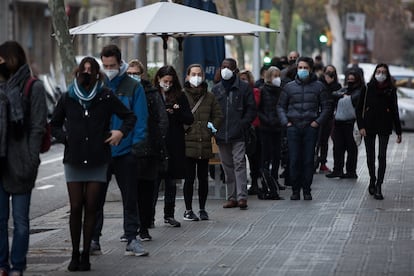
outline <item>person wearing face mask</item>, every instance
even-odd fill
[[[46,92],[41,81],[35,81],[30,90],[30,94],[25,94],[25,86],[31,77],[31,70],[28,64],[25,52],[21,45],[15,41],[6,41],[0,45],[0,182],[0,275],[23,275],[27,262],[27,254],[29,246],[30,225],[29,218],[31,194],[34,187],[40,161],[39,155],[47,118]],[[9,234],[9,216],[11,212],[13,220],[14,229],[12,238]],[[12,241],[12,247],[9,246],[9,240]]]
[[[169,123],[168,130],[166,137],[166,149],[168,157],[168,169],[160,174],[154,191],[153,204],[153,218],[155,215],[155,209],[158,198],[159,187],[162,179],[165,185],[164,195],[164,223],[176,227],[180,227],[181,223],[175,219],[175,217],[176,181],[180,179],[185,179],[186,175],[185,136],[184,125],[191,125],[194,120],[187,97],[183,91],[174,66],[166,65],[158,69],[154,77],[154,84],[164,101]],[[198,80],[193,80],[198,84]]]
[[[334,122],[333,107],[327,121],[320,127],[320,131],[318,139],[316,151],[316,155],[315,170],[319,169],[319,173],[330,173],[331,171],[326,164],[327,163],[328,149],[329,148],[328,143],[333,127]],[[323,72],[319,79],[327,88],[328,95],[331,101],[331,104],[333,104],[332,93],[341,89],[342,87],[338,80],[336,68],[332,65],[327,65],[323,70]]]
[[[68,267],[68,271],[85,271],[90,270],[89,256],[91,247],[91,241],[95,226],[95,222],[100,203],[100,196],[106,184],[108,167],[111,160],[111,145],[117,144],[132,131],[136,121],[135,115],[113,94],[111,90],[104,86],[104,76],[100,70],[98,62],[93,57],[84,57],[75,72],[75,78],[69,87],[68,92],[61,97],[55,109],[50,123],[53,135],[57,141],[65,145],[63,161],[70,203],[70,214],[69,223],[72,245],[72,258]],[[116,128],[111,128],[110,122],[114,114],[124,121]],[[83,251],[80,255],[80,244],[82,228],[83,230]]]
[[[278,173],[280,164],[281,152],[282,126],[277,113],[276,107],[282,90],[281,87],[280,70],[274,66],[270,66],[265,75],[265,83],[261,90],[261,100],[258,109],[258,115],[261,123],[259,127],[262,148],[261,153],[261,169],[270,173],[271,176],[275,179],[281,190],[285,189],[286,187],[278,182]],[[279,198],[277,192],[274,197]]]
[[[124,255],[137,256],[144,256],[149,255],[147,251],[143,249],[141,242],[136,238],[138,229],[140,229],[140,222],[138,214],[137,204],[139,180],[136,173],[138,164],[137,159],[132,150],[134,148],[141,148],[146,145],[148,112],[146,98],[144,90],[140,82],[128,76],[127,72],[128,64],[122,60],[121,50],[117,46],[112,44],[102,48],[100,55],[104,72],[106,76],[106,85],[112,90],[114,95],[130,110],[135,114],[137,120],[131,132],[118,143],[111,143],[111,148],[112,158],[109,164],[108,169],[107,181],[100,199],[100,207],[98,210],[96,227],[93,237],[91,254],[101,254],[101,250],[99,240],[103,225],[103,212],[107,189],[113,175],[114,175],[122,196],[124,222],[123,223],[123,233],[120,240],[127,243]],[[111,119],[111,129],[117,129],[123,122],[122,118],[114,115]]]
[[[366,150],[367,163],[370,179],[368,189],[369,194],[374,196],[375,199],[380,200],[384,199],[382,192],[382,188],[386,167],[386,156],[389,139],[393,129],[397,135],[396,143],[401,143],[402,137],[401,122],[399,116],[397,96],[397,92],[387,64],[382,63],[377,65],[371,78],[367,86],[367,90],[361,93],[360,100],[357,106],[356,113],[357,121],[361,136],[364,137],[364,141]],[[378,155],[378,170],[376,174],[375,161],[376,154],[375,149],[377,135],[379,140]]]
[[[358,72],[349,70],[347,73],[346,78],[346,87],[332,93],[335,104],[334,126],[332,134],[333,146],[334,167],[332,173],[326,175],[326,177],[331,178],[337,177],[355,179],[358,177],[356,173],[357,166],[358,148],[353,135],[354,126],[356,119],[355,108],[360,99],[361,92],[365,90],[365,85]],[[344,166],[345,152],[347,153],[346,166],[346,173],[343,172]]]
[[[296,66],[297,60],[300,56],[300,53],[296,51],[291,51],[288,55],[288,60],[287,58],[288,65],[287,67],[281,70],[281,73],[282,87],[287,83],[295,79],[296,73]]]
[[[225,174],[227,189],[228,193],[226,202],[222,208],[233,208],[238,207],[242,210],[247,209],[247,171],[245,155],[245,141],[244,136],[257,114],[252,88],[246,83],[240,80],[238,76],[237,61],[231,58],[227,58],[222,61],[220,74],[222,79],[211,89],[220,105],[224,117],[223,122],[216,135],[216,140],[219,150],[219,154]]]
[[[258,128],[260,125],[260,121],[258,116],[256,116],[251,125],[254,127],[256,137],[257,137],[254,149],[254,151],[250,152],[246,152],[247,157],[248,159],[250,172],[251,184],[248,190],[248,195],[257,195],[258,191],[258,180],[261,174],[261,151],[260,134]],[[239,73],[239,79],[248,83],[252,87],[253,91],[254,98],[256,105],[256,109],[261,101],[261,95],[259,87],[254,87],[254,78],[252,72],[248,70],[244,70]],[[263,83],[264,81],[264,77],[266,70],[263,74]]]
[[[136,172],[140,184],[138,187],[138,208],[140,224],[139,235],[141,241],[151,241],[152,237],[149,233],[149,228],[153,228],[153,195],[156,183],[158,179],[160,168],[165,156],[163,152],[165,148],[165,139],[168,129],[168,118],[163,99],[158,90],[147,80],[143,78],[137,78],[144,75],[145,71],[143,64],[138,59],[134,59],[129,62],[129,66],[127,72],[129,76],[139,81],[144,88],[148,109],[147,129],[148,133],[146,145],[144,147],[132,148],[132,152],[137,158],[138,166]]]
[[[208,192],[208,171],[209,159],[213,157],[211,139],[214,134],[214,130],[220,128],[223,116],[220,107],[213,94],[208,91],[208,85],[205,81],[204,72],[200,64],[193,64],[188,66],[187,70],[186,79],[183,90],[187,98],[194,117],[194,123],[187,129],[185,134],[186,176],[183,188],[186,210],[182,219],[189,221],[208,220],[209,216],[205,208]],[[198,190],[199,212],[199,217],[192,211],[193,189],[196,174],[198,179]],[[212,124],[211,128],[208,127]]]
[[[277,111],[281,124],[287,128],[289,164],[289,181],[292,186],[292,193],[291,200],[300,200],[300,192],[302,189],[304,200],[312,200],[311,187],[314,171],[314,162],[315,148],[319,132],[319,128],[328,118],[331,111],[331,106],[326,88],[317,78],[313,71],[313,59],[310,57],[299,57],[297,61],[297,75],[295,80],[285,85],[282,91],[277,107]]]

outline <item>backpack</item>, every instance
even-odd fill
[[[45,126],[45,132],[42,138],[42,140],[40,148],[40,153],[44,153],[48,151],[50,149],[51,145],[51,128],[49,123],[47,122]],[[31,89],[35,81],[39,80],[38,79],[32,76],[31,76],[26,83],[25,87],[24,88],[24,95],[28,98],[30,98],[30,95]]]
[[[277,182],[271,174],[269,170],[265,169],[262,169],[261,174],[261,187],[259,188],[257,196],[258,196],[258,199],[267,200],[278,200],[282,199],[279,195],[279,189],[277,183]]]

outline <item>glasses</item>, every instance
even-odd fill
[[[138,76],[142,74],[141,72],[127,72],[128,75],[137,75]]]

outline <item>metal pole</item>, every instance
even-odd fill
[[[138,35],[138,34],[134,36],[134,55],[141,61],[146,68],[147,70],[147,60],[146,49],[147,43],[146,36],[147,35],[143,34]],[[142,0],[135,0],[135,8],[139,8],[144,6],[144,1]]]
[[[304,29],[304,25],[302,24],[298,24],[297,29],[297,50],[301,55],[303,54],[302,51],[302,34]]]
[[[255,79],[259,79],[260,75],[260,40],[258,32],[257,34],[256,32],[254,40],[253,59],[253,68],[252,72],[255,78]],[[260,25],[260,0],[255,0],[255,21],[256,25]]]

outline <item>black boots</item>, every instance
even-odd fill
[[[378,182],[377,182],[375,186],[375,188],[374,199],[381,200],[385,199],[384,198],[382,194],[381,187],[382,183]]]
[[[252,177],[252,183],[249,189],[248,190],[248,195],[257,195],[258,193],[259,188],[258,187],[258,179],[256,177]]]
[[[78,271],[79,269],[80,259],[80,255],[79,251],[77,251],[72,253],[72,257],[70,262],[68,266],[68,270],[71,271]]]
[[[83,251],[81,255],[79,267],[79,271],[89,271],[91,269],[91,265],[89,259],[89,255],[90,257],[89,251],[87,252]]]

